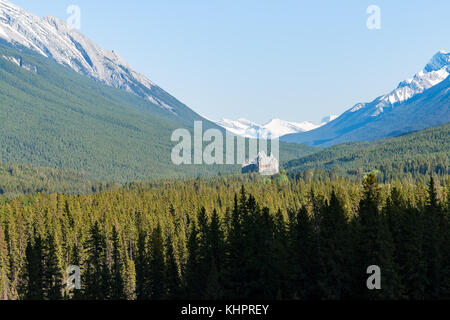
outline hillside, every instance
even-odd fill
[[[82,194],[90,193],[96,191],[104,190],[106,188],[110,189],[111,186],[88,181],[81,174],[71,170],[61,170],[46,168],[34,167],[27,165],[0,164],[0,195],[9,198],[14,198],[25,194],[46,193]]]
[[[349,143],[333,146],[306,157],[290,161],[284,167],[291,173],[298,173],[310,169],[323,169],[327,171],[334,171],[340,175],[360,176],[367,172],[375,170],[383,181],[392,178],[410,176],[414,178],[428,176],[433,172],[440,175],[450,174],[450,124],[441,126],[401,136],[370,142]]]
[[[156,176],[175,175],[183,173],[193,174],[189,168],[179,168],[172,165],[170,159],[170,136],[174,129],[192,125],[196,114],[186,115],[182,121],[149,102],[136,96],[98,83],[25,49],[11,48],[8,44],[0,43],[0,119],[2,123],[0,134],[1,158],[3,162],[18,163],[27,163],[37,166],[82,170],[92,179],[124,181]],[[36,69],[36,73],[23,68],[10,61],[12,58],[20,59],[22,65],[29,65]]]
[[[191,129],[195,120],[203,120],[204,128],[217,127],[191,111],[187,112],[181,117],[171,114],[150,102],[132,94],[106,86],[68,69],[23,47],[14,47],[0,40],[0,119],[2,123],[0,134],[1,162],[6,163],[20,164],[61,169],[71,169],[83,174],[90,180],[122,182],[155,178],[207,175],[222,173],[239,172],[239,166],[174,166],[171,161],[171,150],[174,145],[170,140],[172,132],[179,128]],[[308,147],[295,145],[288,146],[284,145],[281,152],[282,161],[310,153],[312,149]]]

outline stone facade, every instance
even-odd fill
[[[247,173],[256,172],[262,175],[274,175],[279,173],[279,162],[273,155],[267,156],[264,152],[260,152],[254,160],[246,162],[242,167],[242,172],[243,174]]]

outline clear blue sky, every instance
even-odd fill
[[[437,50],[450,50],[450,0],[419,1],[415,0],[344,0],[340,1],[258,0],[221,1],[213,0],[130,0],[126,1],[86,0],[10,0],[14,3],[40,16],[51,15],[67,20],[66,7],[74,3],[81,8],[81,31],[104,48],[116,50],[130,65],[201,114],[214,119],[225,117],[234,119],[241,117],[264,123],[274,117],[295,121],[311,120],[317,122],[325,115],[343,112],[358,102],[370,100],[393,89],[398,83],[420,70]],[[370,30],[366,28],[367,7],[373,4],[381,8],[381,30]]]

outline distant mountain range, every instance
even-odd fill
[[[450,122],[450,53],[440,50],[430,61],[423,70],[419,72],[412,78],[400,83],[396,89],[389,93],[380,97],[369,103],[358,103],[335,120],[317,129],[307,132],[290,134],[283,137],[282,141],[301,143],[324,147],[345,142],[371,140],[398,135],[431,127],[436,126]]]
[[[209,128],[224,129],[202,117],[151,82],[134,71],[114,53],[105,51],[77,31],[69,28],[65,22],[52,18],[41,19],[4,0],[0,0],[0,123],[0,160],[4,165],[17,164],[29,164],[34,167],[44,167],[64,170],[72,169],[86,179],[90,180],[123,182],[159,178],[214,175],[221,173],[240,172],[240,165],[200,165],[176,166],[171,160],[172,149],[176,143],[171,141],[172,132],[181,128],[193,131],[194,121],[202,121],[204,130]],[[280,143],[281,162],[312,153],[315,149],[304,145]]]
[[[321,124],[315,124],[308,121],[300,122],[293,122],[281,120],[276,118],[263,125],[261,125],[243,118],[236,120],[223,119],[219,121],[214,122],[228,131],[236,135],[251,138],[261,138],[265,139],[270,138],[278,138],[289,134],[314,130],[337,118],[339,116],[332,116],[324,117]]]
[[[134,70],[114,52],[104,50],[64,22],[52,17],[40,18],[4,0],[0,0],[0,123],[0,160],[5,164],[29,164],[33,166],[61,169],[72,169],[84,178],[101,181],[117,181],[121,182],[154,178],[194,176],[233,172],[239,172],[239,166],[175,166],[170,159],[173,143],[170,138],[173,131],[182,127],[192,132],[194,121],[203,121],[203,128],[214,128],[250,138],[281,137],[280,162],[300,158],[318,151],[313,146],[325,147],[343,142],[371,140],[398,135],[450,122],[450,54],[443,51],[436,54],[420,73],[401,83],[395,90],[368,103],[357,104],[339,117],[329,116],[320,124],[305,122],[293,122],[276,119],[262,125],[244,119],[213,122],[201,116]]]
[[[244,119],[233,120],[225,119],[214,123],[237,135],[252,138],[276,138],[280,137],[281,141],[307,144],[313,146],[325,147],[345,142],[373,140],[402,134],[444,124],[450,122],[450,114],[449,109],[450,101],[449,97],[450,53],[443,50],[434,55],[428,64],[412,78],[401,82],[396,89],[368,103],[358,103],[340,116],[330,116],[323,119],[321,124],[314,124],[310,122],[294,122],[274,119],[263,125]]]

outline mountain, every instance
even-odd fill
[[[142,97],[155,104],[167,111],[183,117],[187,113],[192,112],[186,106],[145,77],[132,69],[115,51],[104,50],[92,41],[62,20],[50,16],[40,18],[5,0],[0,0],[0,38],[14,44],[20,44],[77,72],[92,78],[102,83]]]
[[[324,125],[332,121],[333,121],[339,117],[339,115],[329,115],[331,116],[327,116],[323,118],[321,122],[322,124],[323,125]]]
[[[0,158],[3,163],[23,164],[60,169],[73,169],[83,174],[89,179],[105,181],[123,181],[217,173],[219,169],[205,166],[189,166],[179,167],[172,164],[171,157],[171,150],[174,144],[170,140],[173,131],[179,128],[191,129],[194,120],[203,120],[193,112],[186,112],[182,118],[139,96],[103,84],[78,73],[18,44],[11,44],[0,39],[0,141]],[[205,121],[204,127],[216,127],[211,123]]]
[[[22,164],[66,170],[73,170],[88,180],[113,181],[123,182],[144,179],[216,174],[220,172],[238,172],[231,166],[214,167],[210,166],[187,166],[181,167],[173,165],[170,157],[173,144],[170,140],[172,132],[179,128],[192,129],[195,120],[203,121],[203,128],[218,127],[197,114],[144,77],[131,69],[115,52],[105,51],[76,30],[70,29],[65,22],[49,17],[42,19],[4,0],[0,0],[0,121],[0,161],[9,165]]]
[[[73,177],[73,181],[78,181],[75,175],[48,169],[70,170],[75,172],[86,181],[110,181],[123,182],[161,178],[214,175],[240,172],[240,166],[209,165],[197,165],[175,166],[171,160],[171,152],[175,143],[171,142],[171,135],[177,129],[184,128],[192,132],[193,120],[203,120],[203,128],[220,128],[191,112],[187,112],[181,117],[165,110],[151,102],[136,95],[103,84],[76,72],[19,44],[13,44],[0,39],[0,136],[0,162],[6,165],[17,165],[28,164],[34,167],[43,167],[47,168],[32,171],[39,177],[42,172],[49,172],[52,177]],[[58,183],[59,189],[51,188],[45,183],[38,182],[31,184],[16,177],[6,180],[2,176],[1,180],[7,184],[0,183],[0,188],[14,194],[20,190],[24,193],[34,190],[67,191],[65,183]],[[280,143],[280,156],[282,162],[314,152],[314,148],[296,144]],[[74,187],[72,192],[84,192],[85,188],[89,189],[90,183],[80,182],[66,185]],[[28,187],[10,186],[18,181]],[[44,182],[54,180],[43,177]]]
[[[324,147],[345,142],[371,140],[393,136],[447,123],[450,121],[450,77],[450,53],[440,50],[423,69],[412,78],[400,83],[396,89],[389,93],[380,97],[369,103],[360,103],[354,106],[335,120],[320,128],[309,132],[287,135],[281,140],[290,142],[305,143],[311,145]]]
[[[443,176],[450,174],[450,124],[443,125],[396,137],[383,139],[370,142],[357,142],[340,144],[319,151],[311,155],[292,160],[285,164],[284,168],[293,174],[301,174],[312,169],[318,169],[336,173],[342,176],[361,176],[368,172],[375,171],[380,179],[386,181],[392,179],[410,177],[415,179],[420,178],[426,182],[433,173]]]
[[[276,118],[263,125],[258,124],[243,118],[236,120],[223,119],[223,120],[214,122],[218,125],[224,128],[235,135],[251,138],[261,138],[266,139],[270,137],[277,138],[294,133],[311,131],[322,126],[336,118],[335,116],[329,116],[324,118],[321,124],[317,125],[307,121],[301,122],[293,122],[281,120]]]

